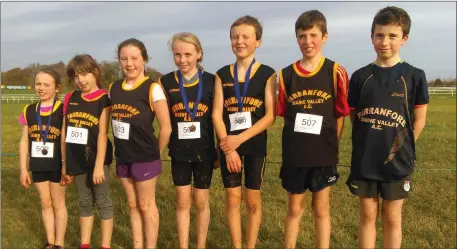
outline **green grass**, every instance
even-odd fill
[[[456,98],[433,97],[429,106],[427,124],[417,144],[417,170],[414,174],[412,191],[404,206],[403,223],[403,248],[456,248],[456,107]],[[1,192],[2,196],[2,248],[37,248],[45,243],[45,231],[42,223],[39,197],[34,186],[28,190],[21,187],[19,181],[19,157],[3,157],[2,158]],[[281,153],[280,142],[282,119],[278,118],[276,122],[269,130],[268,139],[269,162],[265,174],[262,194],[263,200],[263,218],[257,248],[282,248],[283,222],[287,208],[287,194],[281,187],[279,172]],[[358,248],[356,237],[358,224],[358,198],[351,195],[344,183],[350,170],[346,167],[339,167],[340,179],[336,186],[332,188],[331,197],[332,230],[331,245],[335,248]],[[169,162],[165,161],[163,174],[159,177],[156,196],[160,214],[160,229],[158,243],[158,248],[178,248],[175,215],[175,191],[172,183]],[[210,192],[211,216],[207,245],[208,248],[231,248],[230,238],[224,215],[224,194],[219,170],[215,170]],[[115,224],[112,248],[127,248],[131,246],[128,211],[125,195],[112,167],[111,174],[112,178],[110,183],[115,210]],[[17,153],[21,130],[17,120],[24,104],[2,104],[2,153]],[[66,247],[71,248],[79,246],[78,206],[76,188],[74,184],[67,189],[67,205],[69,217],[66,239]],[[309,196],[297,243],[297,248],[314,248],[314,229]],[[351,126],[347,121],[341,144],[340,165],[349,165],[351,145],[350,146]],[[100,245],[100,227],[97,221],[93,230],[92,243],[94,249]],[[192,212],[190,246],[195,248],[196,235],[194,210]],[[378,221],[378,233],[377,248],[382,246],[382,225]],[[244,229],[246,219],[242,219]]]

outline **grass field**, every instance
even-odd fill
[[[427,124],[417,144],[417,169],[413,178],[413,190],[405,203],[403,219],[403,248],[456,248],[456,99],[432,97],[429,107]],[[1,185],[2,248],[37,248],[43,245],[46,237],[41,218],[40,202],[35,188],[25,189],[19,185],[19,157],[2,156]],[[282,121],[280,117],[269,130],[268,139],[268,162],[263,187],[263,218],[257,248],[282,248],[283,220],[286,214],[287,194],[281,187],[279,173],[281,153],[280,140]],[[341,146],[339,171],[340,179],[331,192],[331,204],[332,224],[331,247],[336,248],[358,248],[356,235],[358,223],[358,199],[350,194],[344,183],[348,176],[350,156],[350,125],[347,121]],[[157,199],[160,215],[160,229],[158,243],[158,248],[178,248],[175,215],[175,192],[172,183],[169,162],[165,160],[163,174],[158,178]],[[224,216],[224,194],[219,170],[215,170],[210,194],[211,218],[207,244],[208,248],[231,248],[229,233]],[[115,210],[115,225],[113,237],[112,248],[130,248],[131,244],[127,202],[122,188],[112,167],[111,173],[112,179],[110,183]],[[2,153],[18,153],[21,126],[16,122],[24,104],[2,104]],[[76,188],[74,184],[67,189],[67,205],[69,217],[66,239],[66,248],[79,247],[79,237],[78,206]],[[296,248],[314,248],[314,229],[309,200],[303,219]],[[95,223],[92,240],[92,248],[100,247],[100,225]],[[190,246],[196,248],[195,220],[193,215],[191,222]],[[382,247],[382,230],[379,221],[377,247]]]

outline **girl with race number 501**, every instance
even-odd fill
[[[109,189],[109,166],[112,162],[113,148],[108,136],[110,108],[110,101],[106,91],[101,86],[101,69],[93,58],[86,54],[76,56],[67,64],[67,75],[70,81],[74,83],[78,89],[67,94],[64,101],[64,117],[62,135],[63,164],[67,174],[67,182],[71,182],[75,178],[79,196],[80,222],[80,248],[90,248],[91,235],[94,219],[94,206],[97,205],[101,221],[101,249],[110,248],[113,226],[113,207]]]

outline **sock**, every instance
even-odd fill
[[[85,249],[90,249],[90,244],[82,244],[81,243],[80,248]]]

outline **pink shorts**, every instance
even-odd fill
[[[121,159],[116,159],[116,173],[119,178],[130,178],[136,182],[145,181],[153,178],[159,175],[162,171],[162,165],[161,160],[157,160],[149,162],[125,163],[120,160]]]

